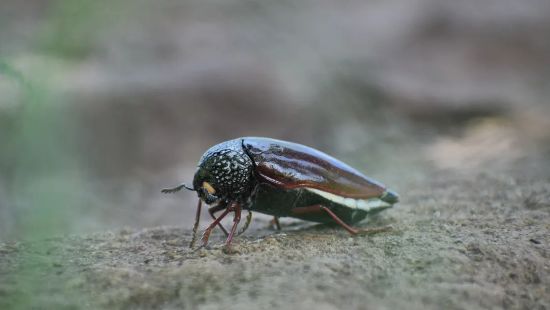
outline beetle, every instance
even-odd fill
[[[208,149],[200,159],[191,187],[184,183],[172,188],[163,189],[161,193],[174,193],[184,188],[196,192],[199,198],[193,231],[194,235],[190,245],[194,247],[203,202],[212,206],[208,209],[213,221],[205,230],[201,238],[202,247],[206,246],[212,230],[218,225],[227,236],[224,249],[229,250],[241,218],[241,210],[249,211],[242,233],[250,223],[252,211],[274,216],[273,223],[280,229],[278,217],[291,217],[321,223],[336,223],[352,234],[384,231],[388,227],[364,229],[359,229],[349,226],[360,221],[370,214],[374,214],[391,207],[399,201],[399,196],[379,183],[339,160],[311,147],[295,143],[268,138],[252,137],[243,137],[220,143]],[[229,233],[219,222],[231,212],[234,213],[233,224]],[[217,218],[215,214],[220,211],[224,212]]]

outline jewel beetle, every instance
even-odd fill
[[[194,235],[190,247],[194,246],[203,202],[211,206],[208,210],[213,220],[201,237],[202,246],[206,246],[211,232],[218,225],[227,236],[225,248],[229,249],[240,221],[242,209],[248,211],[247,221],[240,233],[246,229],[250,223],[252,211],[274,216],[274,222],[280,230],[278,217],[291,217],[321,223],[337,223],[352,234],[385,230],[385,228],[357,229],[349,226],[364,219],[367,215],[376,213],[393,206],[399,200],[398,195],[381,184],[339,160],[313,148],[295,143],[268,138],[252,137],[243,137],[220,143],[208,149],[200,159],[191,187],[184,183],[173,188],[163,189],[162,193],[174,193],[184,188],[196,192],[199,198],[193,231]],[[229,232],[219,222],[231,212],[234,214],[233,224]],[[224,211],[217,218],[216,212]]]

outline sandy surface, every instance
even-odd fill
[[[351,237],[341,229],[319,225],[291,224],[276,232],[265,228],[265,220],[256,220],[253,227],[235,243],[238,254],[228,255],[221,252],[222,234],[213,235],[210,248],[192,252],[188,247],[191,232],[187,229],[166,227],[138,230],[128,230],[31,242],[9,243],[0,245],[0,308],[22,307],[52,308],[193,309],[266,309],[272,308],[339,309],[491,309],[500,308],[523,309],[546,309],[550,306],[550,181],[542,164],[527,160],[506,171],[460,173],[452,170],[429,169],[423,172],[422,181],[408,180],[400,184],[402,203],[378,217],[364,222],[362,226],[393,225],[394,231],[370,236]]]

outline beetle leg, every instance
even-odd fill
[[[270,222],[270,227],[274,227],[273,226],[277,229],[276,230],[280,231],[281,230],[280,221],[279,223],[279,218],[275,216],[274,216],[272,220]]]
[[[252,212],[248,210],[248,212],[247,216],[246,221],[242,229],[238,232],[237,236],[239,236],[245,232],[248,228],[251,222],[252,218]]]
[[[211,223],[207,229],[206,228],[201,238],[201,240],[203,243],[202,247],[206,246],[208,242],[209,237],[212,231],[220,222],[230,211],[233,211],[231,209],[227,208],[215,221]]]
[[[230,208],[229,210],[234,211],[234,214],[233,225],[230,232],[225,244],[225,252],[231,252],[231,244],[239,223],[241,219],[241,207],[238,203],[234,203]]]
[[[390,226],[381,227],[369,228],[360,229],[354,228],[348,225],[343,221],[327,207],[320,205],[319,207],[330,215],[334,220],[351,234],[353,235],[360,234],[370,234],[382,232],[386,231],[391,230]]]
[[[217,219],[214,213],[225,209],[227,205],[223,204],[219,204],[208,209],[208,211],[212,218],[215,220]],[[228,232],[227,231],[221,223],[221,221],[218,225],[219,228],[224,232],[225,236],[228,236]]]
[[[314,205],[310,206],[301,208],[296,208],[295,211],[297,213],[318,212],[323,211],[327,213],[332,219],[346,230],[352,235],[363,234],[369,234],[382,232],[386,231],[391,230],[391,226],[378,227],[372,228],[359,229],[351,227],[338,217],[333,211],[326,207],[322,205]]]
[[[197,233],[199,225],[200,217],[202,206],[202,201],[200,198],[198,202],[197,208],[194,226],[193,227],[193,236],[190,244],[190,248],[194,247],[194,245],[196,241]]]
[[[279,222],[279,218],[275,216],[269,221],[269,223],[266,228],[269,229],[274,229],[278,231],[282,230]],[[299,209],[301,208],[297,208],[295,209]]]

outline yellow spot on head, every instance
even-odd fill
[[[206,188],[206,190],[209,194],[214,195],[216,191],[215,190],[212,186],[212,185],[207,182],[203,182],[203,184],[202,185],[205,190]]]

